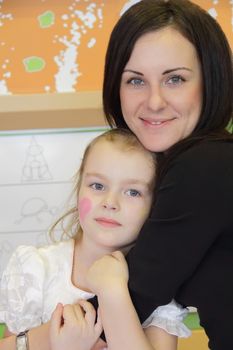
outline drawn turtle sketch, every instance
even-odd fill
[[[19,224],[23,220],[27,218],[36,218],[38,222],[42,222],[43,221],[40,216],[43,213],[48,213],[52,215],[56,212],[56,208],[55,207],[51,208],[48,207],[48,205],[44,199],[38,197],[34,197],[29,199],[25,201],[21,209],[21,216],[15,223]]]

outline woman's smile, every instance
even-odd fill
[[[156,152],[163,152],[179,141],[190,135],[197,125],[200,116],[202,105],[202,82],[200,64],[194,46],[183,36],[176,30],[168,26],[167,28],[145,34],[138,39],[133,50],[130,58],[126,65],[122,75],[120,90],[121,107],[124,118],[128,126],[148,150]]]
[[[142,124],[146,127],[150,127],[156,130],[167,125],[176,119],[177,118],[163,119],[158,119],[154,120],[146,117],[145,117],[138,118],[144,123]]]

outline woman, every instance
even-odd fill
[[[143,0],[130,8],[119,20],[112,32],[106,56],[103,95],[104,109],[107,120],[112,127],[123,127],[131,130],[147,149],[158,153],[158,181],[155,192],[155,200],[150,217],[145,224],[134,247],[129,253],[127,258],[130,275],[129,286],[135,307],[142,321],[159,305],[167,304],[174,297],[181,305],[197,307],[201,323],[209,338],[209,346],[211,350],[233,349],[232,325],[233,305],[233,214],[232,206],[233,198],[233,144],[232,135],[225,130],[232,118],[233,84],[231,51],[224,34],[217,22],[208,14],[196,5],[186,0]]]

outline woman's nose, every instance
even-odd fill
[[[155,86],[157,87],[151,87],[148,93],[148,107],[149,109],[154,111],[158,111],[164,108],[167,104],[162,90],[160,86]]]

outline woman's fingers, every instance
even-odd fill
[[[88,301],[82,300],[78,303],[73,305],[68,304],[64,306],[58,304],[52,315],[50,323],[50,344],[51,349],[64,350],[64,348],[70,349],[75,349],[78,343],[79,349],[86,350],[91,350],[98,339],[101,333],[102,329],[101,321],[98,319],[96,323],[95,320],[96,313],[94,308]]]
[[[63,316],[65,321],[67,321],[70,323],[77,323],[77,321],[80,322],[84,319],[84,315],[85,315],[83,308],[78,304],[72,305],[68,304],[64,306]]]
[[[63,306],[60,302],[56,307],[52,314],[51,319],[50,326],[51,334],[56,335],[59,333],[61,326],[63,323]]]
[[[95,326],[95,330],[99,336],[100,336],[103,330],[103,326],[100,314],[100,310],[98,307],[97,314],[97,318],[94,328]]]
[[[85,313],[85,319],[89,324],[94,325],[95,323],[96,317],[96,313],[94,308],[92,304],[89,302],[85,300],[79,300],[79,304],[83,309]]]
[[[91,303],[85,300],[79,300],[79,303],[80,305],[83,309],[85,313],[85,319],[89,326],[93,327],[95,331],[95,332],[99,337],[103,330],[103,328],[99,310],[98,308],[97,319],[96,318],[96,313],[95,309]]]

